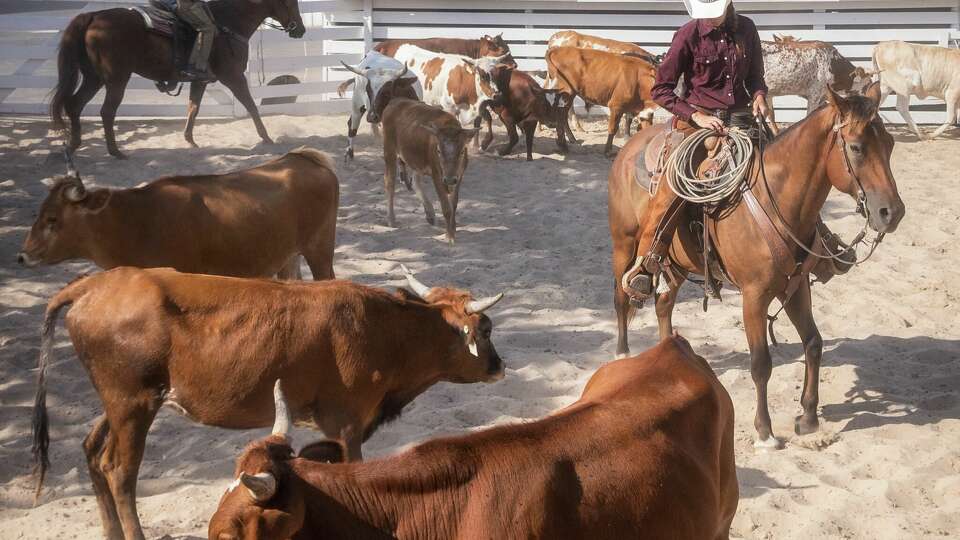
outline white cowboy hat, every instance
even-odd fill
[[[706,19],[717,18],[723,16],[731,0],[683,0],[686,8],[690,16],[695,19]]]

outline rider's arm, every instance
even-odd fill
[[[693,55],[686,26],[675,33],[672,43],[666,55],[659,66],[655,83],[652,89],[652,98],[659,105],[676,116],[688,122],[695,110],[685,99],[676,95],[675,91],[681,75],[686,72],[691,64]],[[690,81],[685,81],[688,86]]]
[[[752,30],[749,37],[750,41],[748,45],[747,52],[749,56],[749,70],[745,81],[747,89],[750,94],[751,99],[755,99],[759,95],[766,95],[768,90],[764,79],[765,73],[762,52],[761,41],[755,26],[751,22]]]

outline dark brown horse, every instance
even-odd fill
[[[830,90],[827,104],[783,133],[763,152],[765,182],[755,153],[754,165],[748,178],[749,189],[786,238],[787,229],[808,246],[813,242],[817,220],[831,187],[857,198],[862,195],[869,226],[880,234],[894,231],[905,212],[889,165],[894,142],[877,115],[880,98],[879,84],[872,84],[862,96],[842,97]],[[779,447],[779,441],[773,436],[767,402],[767,385],[772,368],[767,339],[767,313],[772,300],[782,296],[788,281],[761,228],[742,199],[718,218],[715,243],[720,258],[732,283],[742,291],[743,321],[751,356],[751,372],[757,391],[756,429],[759,437],[758,445]],[[618,321],[618,355],[628,354],[627,329],[631,307],[621,284],[621,278],[637,257],[638,236],[649,199],[648,192],[635,181],[634,161],[663,126],[654,126],[635,135],[620,152],[609,175],[609,222],[612,236],[616,310]],[[783,307],[799,334],[804,346],[806,368],[801,401],[804,413],[795,420],[795,432],[803,435],[817,430],[818,383],[823,341],[814,321],[808,280],[804,278]],[[670,250],[672,265],[683,275],[705,273],[697,242],[686,223],[680,224]],[[658,296],[655,305],[661,338],[672,334],[672,312],[682,278],[671,284],[670,290]],[[795,242],[784,241],[795,261],[800,261],[804,252]],[[778,208],[784,220],[776,218]]]
[[[76,149],[81,143],[80,115],[84,107],[103,86],[107,88],[101,112],[107,147],[110,154],[119,158],[125,157],[117,146],[114,133],[114,120],[132,72],[153,81],[177,81],[180,67],[173,65],[172,39],[149,30],[141,14],[131,9],[115,8],[77,15],[63,32],[58,55],[58,81],[51,103],[51,115],[55,129],[64,129],[63,112],[70,118],[70,150]],[[210,69],[248,111],[262,140],[267,143],[271,142],[252,97],[244,74],[248,57],[248,39],[268,17],[277,20],[292,38],[302,37],[305,31],[296,0],[210,0],[209,6],[217,25],[226,30],[217,33],[210,59]],[[192,82],[190,88],[190,101],[184,137],[194,147],[192,129],[207,84],[202,82]]]

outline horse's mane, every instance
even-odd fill
[[[870,99],[862,95],[854,94],[845,98],[851,115],[856,119],[867,119],[872,117],[874,112],[874,104]],[[805,118],[791,125],[782,131],[770,144],[767,149],[778,147],[784,140],[792,139],[794,134],[799,128],[825,108],[830,106],[824,103]]]

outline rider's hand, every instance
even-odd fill
[[[696,125],[702,128],[714,130],[719,133],[724,133],[724,125],[722,121],[715,116],[710,115],[697,111],[692,114],[691,119]]]
[[[764,94],[757,94],[754,99],[752,108],[754,117],[762,116],[764,118],[769,118],[769,110],[765,98]]]

